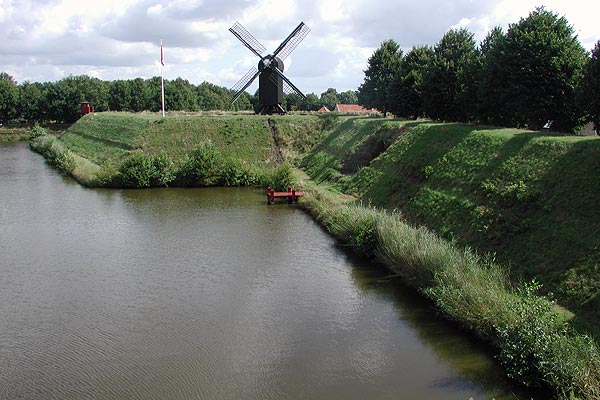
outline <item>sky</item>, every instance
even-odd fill
[[[68,76],[85,74],[105,80],[144,78],[160,75],[160,38],[164,45],[165,79],[184,78],[196,85],[204,81],[230,88],[252,67],[257,65],[258,59],[227,30],[238,20],[271,53],[302,20],[312,30],[285,61],[285,75],[303,92],[320,94],[328,88],[336,88],[338,92],[357,89],[363,81],[368,59],[384,40],[394,39],[405,52],[418,45],[434,45],[449,29],[463,27],[473,32],[478,43],[493,26],[507,27],[540,6],[566,17],[586,50],[590,51],[600,38],[600,25],[596,24],[600,11],[600,2],[589,0],[335,0],[170,0],[0,0],[0,70],[12,75],[18,82],[55,81]],[[248,90],[253,93],[259,85],[256,81]]]

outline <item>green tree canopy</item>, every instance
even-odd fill
[[[422,93],[423,77],[433,57],[433,49],[428,46],[413,47],[403,58],[401,72],[393,84],[393,99],[389,109],[395,116],[414,119],[423,116],[423,106]]]
[[[17,83],[12,76],[4,72],[0,73],[0,123],[6,123],[17,117],[17,111],[16,109],[18,101],[19,91]]]
[[[580,82],[587,56],[566,19],[541,7],[535,10],[515,24],[511,24],[505,36],[492,46],[485,61],[484,72],[484,99],[489,102],[487,109],[498,109],[498,114],[492,116],[493,122],[510,126],[528,127],[532,129],[540,129],[549,121],[554,121],[553,129],[572,130],[581,122],[581,112],[577,108],[575,98],[575,89]]]
[[[402,60],[402,52],[399,46],[394,40],[391,39],[384,42],[380,46],[368,60],[368,66],[365,75],[364,83],[358,88],[358,99],[360,104],[368,108],[376,108],[386,116],[391,104],[393,100],[393,96],[391,88],[393,83],[400,71]]]
[[[462,71],[473,59],[476,53],[473,34],[464,28],[459,29],[453,29],[446,33],[435,46],[433,58],[423,77],[423,100],[425,112],[433,119],[448,121],[454,121],[464,119],[463,111],[464,107],[458,103],[457,93],[459,92],[458,77]]]
[[[586,110],[594,124],[596,131],[600,131],[600,41],[598,41],[592,51],[592,54],[586,66],[583,81],[583,108]]]
[[[340,103],[336,89],[332,88],[328,88],[325,92],[321,93],[320,100],[321,104],[325,106],[330,110],[332,110],[335,108],[336,104]]]
[[[338,94],[339,102],[339,103],[346,104],[358,104],[358,98],[357,91],[352,90],[348,90]]]
[[[21,120],[31,123],[32,122],[40,119],[43,114],[43,95],[44,87],[41,83],[33,82],[35,83],[25,82],[19,85],[19,95],[18,108]]]
[[[110,82],[109,89],[110,98],[109,103],[110,110],[115,111],[122,111],[132,109],[131,105],[132,101],[131,88],[130,82],[125,80],[118,80]]]

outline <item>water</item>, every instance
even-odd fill
[[[444,321],[415,292],[403,286],[387,271],[350,256],[302,211],[287,204],[268,206],[261,189],[220,189],[90,190],[59,175],[22,144],[0,144],[0,399],[393,399],[527,398],[502,378],[502,373],[484,347]]]

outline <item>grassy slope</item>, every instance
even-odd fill
[[[122,113],[97,113],[85,116],[75,123],[60,137],[60,141],[78,155],[98,165],[108,162],[117,165],[134,150],[138,149],[150,154],[164,153],[177,159],[188,153],[201,143],[211,141],[223,154],[257,166],[271,166],[275,160],[273,142],[268,123],[268,117],[260,117],[252,115],[180,116],[161,118],[146,115]],[[278,117],[270,117],[276,124],[278,137],[284,150],[290,159],[296,157],[297,152],[306,150],[306,142],[314,141],[320,131],[319,119],[315,116],[290,116],[285,119]]]
[[[188,154],[200,145],[211,142],[223,156],[248,167],[267,172],[278,165],[274,135],[286,160],[292,161],[298,157],[300,152],[304,152],[319,138],[321,131],[321,122],[319,117],[314,115],[277,117],[266,117],[251,115],[181,115],[162,118],[152,115],[107,112],[85,115],[60,136],[59,141],[68,149],[73,152],[76,160],[72,175],[83,184],[96,186],[99,181],[107,181],[106,177],[114,176],[120,165],[136,150],[148,155],[167,155],[177,166],[184,162]]]
[[[510,129],[453,124],[357,119],[342,121],[302,163],[315,179],[337,182],[339,189],[357,194],[379,207],[401,210],[405,218],[414,223],[426,225],[446,238],[486,251],[495,252],[499,261],[510,265],[514,276],[536,277],[571,307],[581,309],[580,320],[598,332],[598,315],[600,280],[600,210],[594,204],[600,196],[600,139],[554,135]]]
[[[134,114],[118,113],[100,113],[96,114],[89,114],[83,117],[74,124],[60,137],[60,141],[75,153],[98,165],[108,161],[117,164],[133,150],[140,147],[136,146],[137,139],[143,132],[156,118]]]

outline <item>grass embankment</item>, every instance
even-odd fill
[[[316,116],[305,116],[289,117],[284,121],[280,118],[272,118],[275,129],[272,134],[267,117],[258,117],[251,115],[173,116],[162,118],[152,115],[117,113],[98,113],[84,116],[56,140],[55,148],[63,148],[69,151],[74,159],[71,169],[59,167],[85,185],[92,186],[130,187],[169,186],[245,185],[275,181],[275,186],[282,176],[289,173],[289,165],[279,166],[274,147],[274,137],[282,142],[289,141],[289,148],[294,149],[293,132],[298,131],[305,135],[318,137],[321,130],[319,120]],[[36,139],[31,146],[47,156],[51,144],[47,139]]]
[[[425,225],[446,239],[494,254],[499,262],[509,266],[512,278],[536,279],[543,284],[545,293],[553,292],[562,304],[577,312],[576,323],[598,334],[600,330],[600,235],[600,209],[596,206],[600,193],[600,141],[596,138],[555,135],[549,133],[456,124],[441,124],[426,122],[407,122],[355,118],[341,121],[304,160],[303,165],[309,174],[319,182],[333,182],[339,190],[353,194],[380,208],[401,210],[403,217],[412,224]]]
[[[306,195],[302,202],[332,234],[354,247],[359,253],[377,259],[433,300],[446,315],[496,345],[499,350],[498,358],[511,377],[529,386],[550,386],[560,396],[577,396],[588,399],[600,397],[600,352],[591,338],[574,333],[555,310],[550,302],[535,294],[536,283],[513,289],[505,271],[490,259],[480,256],[468,249],[462,250],[423,227],[417,228],[408,225],[399,214],[364,206],[343,195],[335,194],[309,183],[303,183]]]
[[[407,122],[361,118],[342,119],[303,160],[302,167],[319,183],[328,182],[338,191],[355,195],[378,208],[342,205],[322,193],[307,198],[309,207],[330,231],[365,254],[376,257],[430,297],[445,314],[498,346],[500,360],[513,378],[530,385],[547,384],[565,397],[573,393],[584,398],[598,398],[600,361],[597,343],[573,331],[572,325],[564,324],[564,314],[556,314],[549,302],[535,295],[540,288],[538,283],[517,285],[515,290],[511,283],[534,278],[576,311],[578,329],[586,328],[597,334],[600,280],[599,253],[600,239],[593,234],[600,231],[600,214],[593,204],[600,194],[600,141],[595,139],[458,124],[439,124],[421,121]],[[481,257],[470,250],[459,251],[467,245],[496,256]]]

